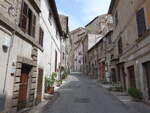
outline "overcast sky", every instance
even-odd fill
[[[85,26],[87,24],[95,17],[99,15],[104,14],[108,12],[108,10],[110,3],[111,0],[56,0],[57,7],[60,14],[63,14],[69,16],[69,24],[70,30],[72,30],[76,28]]]

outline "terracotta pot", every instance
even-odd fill
[[[48,87],[48,93],[50,94],[54,94],[54,87]]]

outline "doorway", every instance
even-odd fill
[[[18,110],[20,110],[26,107],[27,99],[28,85],[29,78],[29,74],[31,70],[32,67],[29,65],[23,64],[21,70],[20,82],[19,93],[18,106]]]
[[[144,64],[145,72],[146,72],[147,84],[148,92],[149,100],[150,98],[150,62],[148,62]]]
[[[111,78],[112,82],[117,83],[116,72],[117,71],[113,68],[112,67],[111,72],[112,73]]]
[[[39,68],[38,71],[38,75],[37,88],[37,93],[36,100],[36,104],[40,103],[42,98],[42,93],[43,79],[43,69]]]
[[[129,78],[130,84],[130,88],[136,88],[136,84],[135,75],[134,66],[130,66],[129,68],[128,66]]]

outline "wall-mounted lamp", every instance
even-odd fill
[[[2,48],[5,53],[7,52],[9,48],[11,43],[11,39],[8,38],[4,38],[3,45],[2,43]]]

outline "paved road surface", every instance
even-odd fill
[[[98,84],[95,81],[91,80],[84,76],[79,74],[74,74],[70,76],[69,77],[66,84],[66,85],[59,89],[60,95],[60,96],[52,105],[48,105],[50,106],[42,113],[134,113],[136,112],[131,112],[127,106],[120,102],[117,98],[112,95]]]

